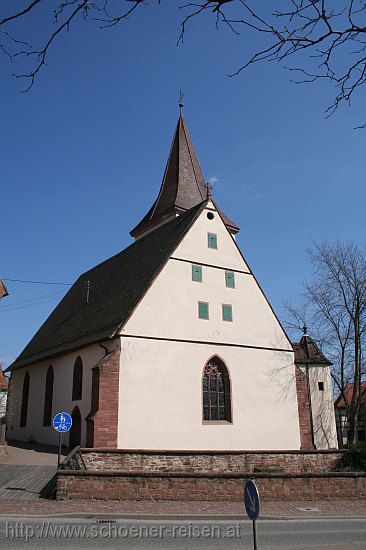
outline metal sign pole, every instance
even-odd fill
[[[60,430],[59,435],[59,441],[58,452],[58,456],[57,469],[59,469],[61,456],[62,444],[62,433]]]
[[[254,550],[258,550],[257,545],[257,533],[256,524],[256,520],[253,520],[253,534]]]
[[[60,412],[55,415],[53,419],[53,425],[54,429],[58,432],[59,436],[58,443],[58,454],[57,469],[59,469],[61,460],[62,442],[62,433],[69,431],[72,426],[72,417],[68,413],[64,412]]]

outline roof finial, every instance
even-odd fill
[[[206,187],[207,195],[207,199],[210,199],[212,196],[212,187],[208,181],[205,186]]]
[[[179,106],[178,104],[180,111],[180,116],[182,116],[182,112],[183,106],[184,106],[182,102],[184,95],[181,89],[180,91],[179,102]]]
[[[307,336],[308,334],[308,328],[304,322],[304,324],[302,328],[304,336]]]

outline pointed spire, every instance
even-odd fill
[[[212,198],[212,190],[210,185],[206,183],[197,157],[182,113],[180,113],[161,186],[157,199],[149,211],[136,227],[130,232],[131,236],[138,238],[179,214],[207,200],[211,200],[219,212],[230,232],[234,234],[239,231],[239,227],[222,212],[214,202]]]
[[[131,235],[137,237],[152,227],[158,224],[166,218],[189,209],[206,200],[207,193],[205,180],[194,149],[183,115],[180,114],[175,131],[171,148],[158,197],[153,206],[148,213],[138,225],[131,231]]]

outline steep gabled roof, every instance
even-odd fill
[[[295,363],[306,364],[321,364],[330,365],[332,364],[323,354],[319,349],[315,342],[309,335],[305,334],[301,339],[299,343],[292,343],[295,353]]]
[[[116,332],[126,321],[147,290],[204,207],[205,203],[201,203],[130,245],[129,247],[81,275],[38,331],[20,355],[9,368],[11,370],[53,357],[95,342],[103,341],[114,336]]]
[[[137,237],[178,213],[190,209],[208,198],[207,193],[206,183],[187,128],[184,118],[180,115],[175,131],[171,148],[163,178],[158,196],[152,207],[136,227],[130,233],[133,237]],[[231,220],[221,212],[224,220],[230,230],[235,233],[239,231],[239,227]]]

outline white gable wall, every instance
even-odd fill
[[[288,350],[292,348],[269,305],[244,261],[234,241],[216,212],[214,220],[207,220],[207,210],[205,209],[180,244],[122,330],[121,335],[125,334],[189,340],[201,340]],[[198,320],[198,301],[209,302],[210,320]],[[192,267],[193,263],[203,263],[213,267],[202,265],[203,283],[192,281]],[[217,267],[240,271],[235,273],[235,289],[227,288],[225,284],[225,270]],[[233,308],[233,322],[222,321],[222,304],[231,304]],[[207,247],[207,232],[217,233],[218,239],[218,250]]]
[[[205,209],[200,215],[154,282],[121,332],[121,362],[118,446],[124,448],[165,449],[300,449],[300,440],[292,348],[265,298],[218,214],[211,221],[206,217],[209,210]],[[227,365],[231,379],[232,399],[232,423],[203,424],[202,419],[202,376],[204,365],[212,355],[219,355]],[[209,302],[210,320],[198,320],[198,301]],[[192,281],[192,263],[210,264],[202,266],[203,283]],[[222,304],[231,304],[233,308],[233,322],[222,321]],[[225,270],[235,270],[235,289],[225,287]],[[207,244],[207,232],[216,233],[218,238],[218,250],[210,249]]]

